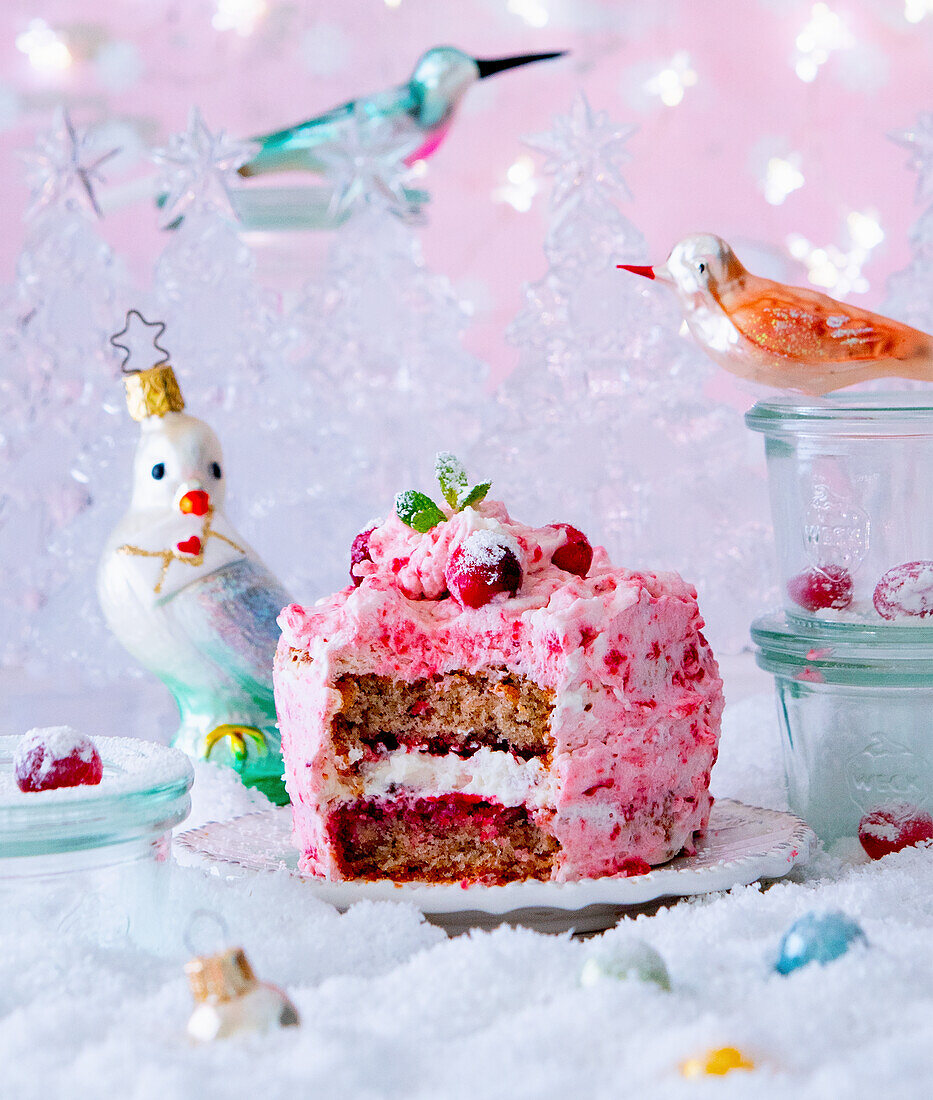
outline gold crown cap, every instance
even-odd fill
[[[163,416],[170,412],[182,412],[185,407],[184,399],[174,371],[170,365],[163,363],[144,370],[126,375],[124,380],[127,404],[131,417],[138,422],[152,416]]]
[[[249,962],[241,948],[234,948],[215,955],[197,957],[186,964],[185,969],[195,1002],[219,1003],[229,1001],[246,993],[257,985],[255,975]]]

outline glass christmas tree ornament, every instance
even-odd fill
[[[97,463],[113,442],[120,419],[112,410],[113,363],[107,340],[124,307],[127,273],[98,230],[97,188],[115,150],[100,143],[100,134],[74,124],[66,112],[57,110],[51,129],[38,135],[34,149],[23,154],[31,196],[23,246],[16,262],[16,281],[1,295],[0,336],[5,361],[0,382],[0,559],[4,564],[0,587],[0,666],[59,676],[63,662],[74,662],[83,676],[112,675],[114,653],[99,616],[87,606],[93,602],[93,576],[105,522],[99,518],[113,502],[106,479],[97,477]]]
[[[823,965],[844,955],[856,943],[867,944],[867,940],[860,926],[845,914],[839,911],[823,913],[809,913],[795,922],[785,934],[781,942],[775,970],[784,976],[814,961]]]
[[[169,687],[179,707],[182,722],[173,743],[194,758],[208,759],[234,767],[247,785],[256,787],[278,802],[286,802],[271,678],[272,662],[278,638],[277,615],[290,597],[226,518],[224,464],[219,441],[208,425],[184,412],[184,399],[165,354],[152,366],[127,372],[127,405],[140,426],[129,510],[108,538],[98,570],[98,595],[107,623],[123,646]],[[143,337],[139,326],[159,328],[152,346],[161,353],[157,340],[164,325],[152,326],[132,310],[117,345],[127,351]]]
[[[632,569],[674,569],[696,586],[713,647],[738,650],[745,644],[748,622],[768,584],[765,545],[770,533],[764,510],[760,464],[753,462],[735,409],[710,397],[715,367],[681,331],[681,319],[673,296],[658,294],[647,280],[620,276],[617,263],[643,264],[647,245],[637,227],[625,216],[624,204],[631,196],[623,174],[635,128],[593,108],[581,92],[568,111],[555,118],[550,131],[527,138],[525,143],[544,156],[543,174],[552,180],[549,223],[544,245],[548,272],[525,288],[523,306],[507,332],[508,339],[520,349],[520,361],[498,389],[499,423],[484,428],[488,449],[495,448],[501,494],[539,522],[568,521]],[[561,486],[562,514],[554,515],[554,485]]]
[[[917,172],[916,201],[923,209],[910,230],[911,260],[907,267],[892,276],[889,282],[885,310],[905,323],[927,331],[933,331],[933,111],[926,111],[919,114],[914,124],[906,130],[888,135],[892,140],[910,151],[909,167]]]

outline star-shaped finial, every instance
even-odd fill
[[[57,108],[51,130],[38,136],[35,149],[23,152],[21,156],[27,165],[27,178],[32,194],[32,204],[26,216],[31,217],[46,207],[59,206],[68,209],[84,208],[90,210],[98,217],[102,216],[94,191],[94,184],[104,182],[98,169],[120,151],[117,147],[102,154],[94,147],[88,130],[75,127],[66,109]]]
[[[231,139],[222,130],[215,133],[209,130],[198,108],[190,110],[187,131],[170,135],[167,146],[153,151],[151,157],[161,168],[160,190],[166,194],[162,205],[163,225],[169,225],[190,210],[212,210],[230,214],[233,210],[230,189],[231,180],[237,169],[256,154],[257,143]]]
[[[168,362],[168,351],[158,343],[166,328],[164,322],[148,322],[137,309],[132,309],[127,312],[124,328],[110,336],[110,343],[115,347],[125,352],[121,365],[122,373],[136,373]],[[152,358],[153,350],[160,353],[161,357],[151,363],[147,361]],[[141,365],[127,366],[134,357]]]
[[[547,155],[543,171],[555,177],[551,201],[553,206],[558,207],[571,197],[591,189],[602,192],[609,197],[630,199],[631,195],[620,169],[632,157],[623,147],[638,127],[633,125],[615,125],[605,111],[594,112],[584,93],[580,91],[568,114],[556,116],[550,132],[529,136],[523,139],[524,144]]]
[[[406,159],[420,144],[419,135],[407,133],[388,119],[368,116],[364,108],[358,103],[342,132],[340,142],[318,151],[318,159],[324,164],[324,172],[333,188],[330,213],[333,218],[362,203],[383,207],[400,216],[406,217],[414,213],[404,185],[412,173]]]
[[[889,134],[890,139],[912,152],[907,165],[918,173],[917,202],[933,199],[933,112],[923,112],[918,115],[917,121],[914,126],[904,131],[900,131]]]

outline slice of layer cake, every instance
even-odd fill
[[[283,611],[273,680],[302,870],[333,879],[501,883],[529,878],[557,880],[641,873],[692,846],[693,833],[706,825],[711,804],[707,785],[717,746],[723,691],[716,664],[705,640],[694,589],[674,574],[637,573],[611,566],[607,554],[566,524],[535,529],[513,521],[501,504],[481,499],[486,485],[468,494],[461,471],[456,486],[442,480],[449,507],[443,510],[418,493],[399,496],[395,515],[355,540],[350,587],[308,609],[293,605]]]

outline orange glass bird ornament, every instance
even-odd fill
[[[617,265],[621,268],[672,286],[680,299],[690,331],[711,358],[731,373],[758,382],[817,395],[858,383],[887,376],[933,382],[933,337],[894,320],[835,300],[817,291],[783,284],[748,273],[725,240],[707,233],[687,237],[674,247],[664,266]]]

